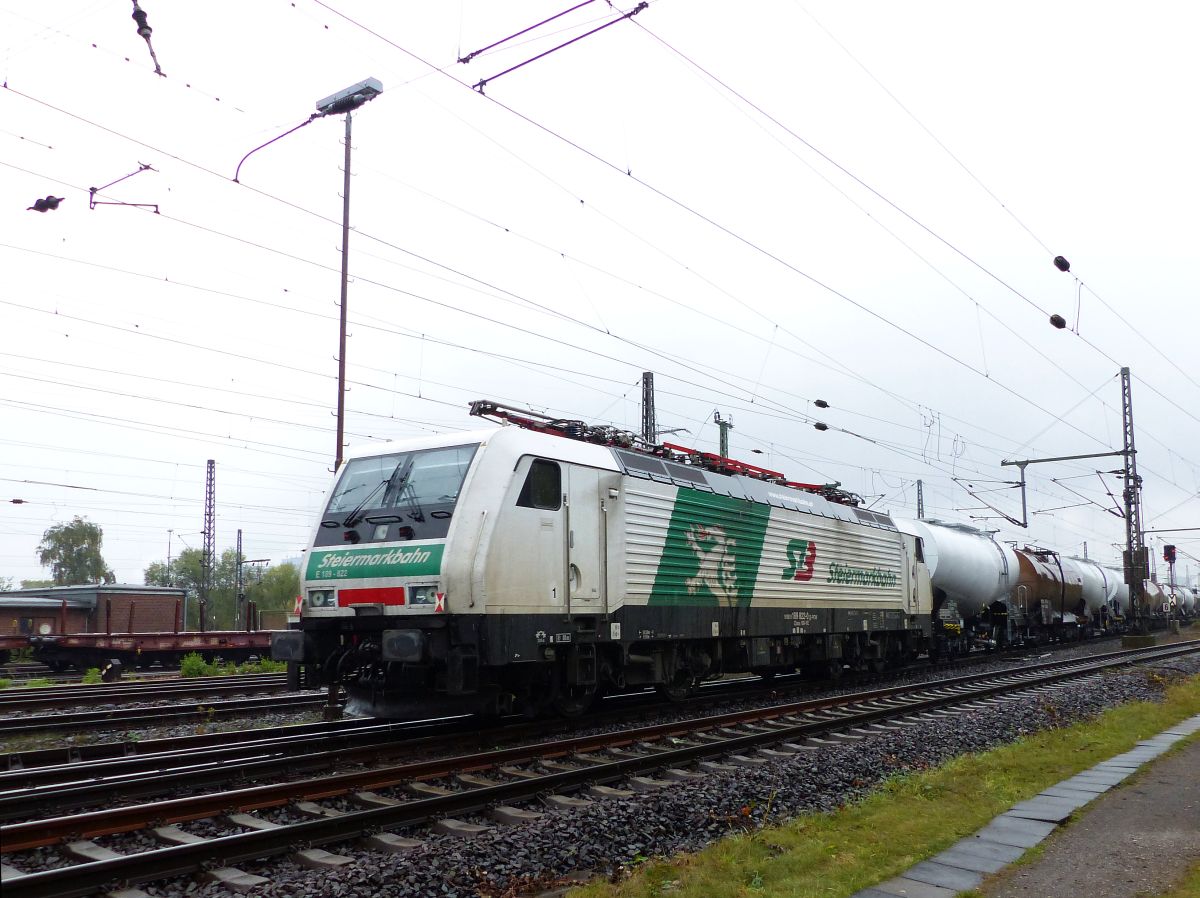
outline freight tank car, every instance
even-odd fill
[[[400,715],[436,709],[578,713],[601,692],[655,686],[674,697],[686,696],[699,680],[735,671],[775,672],[801,669],[825,676],[852,668],[884,667],[927,651],[932,597],[919,537],[900,533],[888,517],[857,507],[856,498],[831,486],[793,484],[775,472],[669,445],[639,448],[633,435],[479,402],[471,411],[519,425],[489,431],[424,438],[351,458],[338,473],[306,560],[299,629],[274,634],[273,657],[305,665],[313,680],[343,683],[354,701],[376,714]]]
[[[926,520],[896,520],[901,531],[921,538],[933,588],[933,646],[936,654],[957,654],[976,648],[1076,638],[1118,626],[1124,619],[1123,594],[1127,602],[1128,590],[1120,581],[1120,573],[1088,559],[1068,557],[1050,550],[1028,546],[1021,549],[996,541],[992,534],[966,525]]]

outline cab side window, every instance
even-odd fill
[[[560,508],[562,499],[561,470],[557,463],[541,459],[534,459],[517,500],[517,506],[549,510],[556,510]]]

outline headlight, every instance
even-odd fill
[[[437,588],[435,585],[427,585],[421,586],[410,587],[409,594],[409,604],[415,606],[435,605]]]
[[[309,591],[307,604],[309,608],[332,607],[336,606],[336,600],[335,591],[331,589],[318,589]]]

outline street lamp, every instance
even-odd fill
[[[343,457],[345,377],[347,314],[351,147],[351,113],[381,93],[383,88],[381,82],[374,78],[369,78],[316,102],[316,111],[306,121],[248,152],[239,163],[234,178],[235,183],[239,183],[240,168],[250,155],[322,117],[345,113],[345,149],[343,203],[338,365],[338,391],[336,425],[335,473],[341,465]]]

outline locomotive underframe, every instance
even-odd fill
[[[384,717],[423,713],[422,704],[494,713],[509,711],[575,713],[601,693],[657,687],[676,699],[689,695],[699,681],[730,673],[751,672],[767,675],[798,670],[819,679],[838,675],[845,669],[881,669],[910,661],[929,650],[931,623],[929,615],[909,615],[897,610],[674,607],[627,606],[609,615],[440,615],[399,619],[361,608],[354,617],[303,618],[299,630],[278,634],[271,653],[278,659],[306,664],[309,685],[341,683],[359,707]]]

